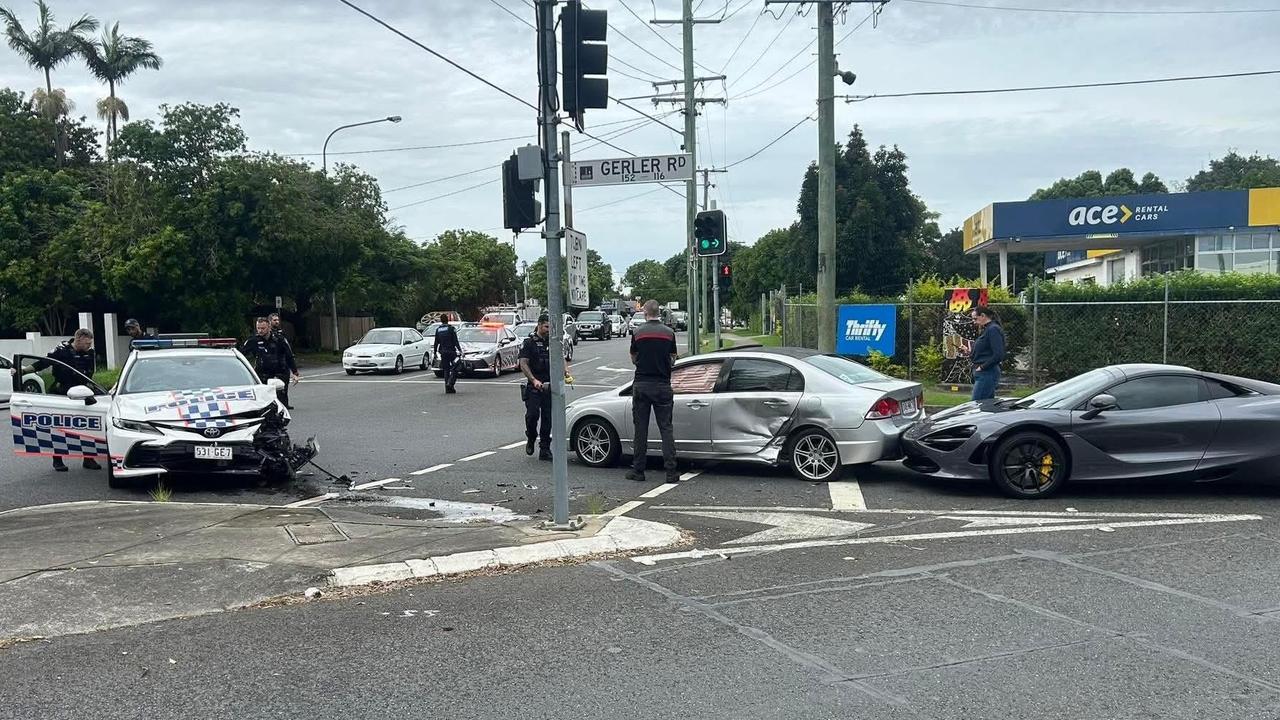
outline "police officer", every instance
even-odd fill
[[[445,382],[445,393],[450,394],[456,393],[455,385],[458,373],[458,358],[461,353],[461,347],[456,330],[450,323],[449,314],[441,314],[440,323],[435,332],[435,351],[440,360],[440,367],[444,374]]]
[[[130,318],[125,321],[124,327],[126,334],[130,337],[131,343],[133,340],[150,339],[152,336],[144,331],[138,320],[134,318]]]
[[[87,379],[91,379],[96,369],[96,358],[92,349],[93,335],[91,329],[77,329],[72,339],[61,344],[46,356],[57,363],[46,360],[35,361],[32,367],[36,372],[51,367],[55,383],[49,388],[49,394],[66,395],[68,390],[72,387],[85,384]],[[54,470],[58,472],[67,472],[68,468],[60,456],[54,456],[52,462]],[[101,467],[94,458],[86,457],[83,461],[83,468],[100,471]]]
[[[525,447],[527,455],[533,455],[536,441],[539,446],[539,460],[551,460],[551,409],[552,401],[550,375],[549,316],[543,315],[539,319],[535,332],[524,341],[519,354],[519,366],[528,383],[524,386],[525,420],[527,442]]]
[[[260,317],[255,321],[256,334],[245,342],[242,348],[243,353],[254,362],[259,378],[264,383],[272,377],[284,381],[284,387],[277,391],[277,397],[286,407],[292,409],[288,399],[290,375],[295,382],[300,378],[292,351],[287,342],[283,342],[272,332],[270,322],[267,318]]]

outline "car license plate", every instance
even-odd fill
[[[905,400],[901,402],[901,413],[904,415],[914,415],[917,411],[917,403],[915,398]]]
[[[233,460],[233,447],[205,446],[194,446],[194,455],[195,459],[206,460]]]

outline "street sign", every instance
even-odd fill
[[[692,180],[694,176],[694,170],[688,154],[651,156],[575,161],[570,162],[569,185],[574,186],[623,185]]]
[[[570,307],[585,308],[589,307],[588,273],[587,254],[587,238],[585,234],[578,231],[566,228],[565,234],[568,282],[568,303]]]

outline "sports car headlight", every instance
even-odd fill
[[[119,429],[148,434],[161,435],[162,433],[150,424],[145,422],[128,420],[120,418],[113,418],[113,425]]]
[[[961,446],[975,433],[976,429],[974,425],[960,425],[932,433],[921,439],[921,443],[938,450],[947,451],[955,450]]]

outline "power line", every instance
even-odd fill
[[[768,52],[776,43],[786,29],[794,20],[798,13],[793,12],[788,19],[780,29],[771,42],[766,45],[760,54],[742,73],[738,74],[734,81],[730,82],[729,86],[733,85],[753,69],[765,56]],[[810,42],[805,48],[806,49],[814,43]]]
[[[629,6],[625,0],[618,0],[623,8],[660,40],[673,50],[683,55],[683,50],[677,47],[664,36],[660,33],[649,23],[642,18]],[[702,65],[695,60],[694,64],[709,72],[715,73],[715,71]]]
[[[519,97],[459,64],[408,35],[374,15],[366,11],[348,0],[338,0],[338,1],[365,16],[423,50],[444,61],[459,70],[505,95],[529,107],[536,112],[540,110],[531,103]]]
[[[729,99],[731,100],[740,100],[766,93],[780,86],[814,65],[818,60],[815,58],[788,76],[764,89],[756,90],[760,85],[759,83],[751,89]],[[881,6],[878,6],[833,44],[837,46],[862,27],[878,13]],[[812,46],[816,41],[816,39],[808,44],[805,49]],[[786,62],[794,60],[796,56]]]
[[[325,155],[332,156],[358,155],[421,150],[432,150],[474,146],[514,140],[526,139],[533,136],[525,135],[507,137],[473,141],[435,145],[407,146],[387,148],[323,153],[297,153],[283,156],[287,157],[311,157]]]
[[[992,6],[942,0],[901,0],[910,3],[984,10],[1091,15],[1128,15],[1141,16],[1164,15],[1184,15],[1247,14],[1280,13],[1280,8],[1268,9],[1231,9],[1187,10],[1102,10],[1005,6]]]
[[[1211,75],[1187,76],[1138,80],[1086,83],[970,90],[926,91],[847,96],[851,102],[859,102],[871,99],[886,98],[1007,93],[1067,89],[1123,86],[1234,78],[1260,76],[1280,74],[1280,70],[1229,73]]]
[[[477,174],[482,172],[501,168],[502,164],[496,164],[457,174],[416,183],[397,187],[382,191],[382,196],[395,192],[416,188],[466,176]]]
[[[729,164],[723,168],[727,170],[744,163],[756,157],[787,136],[806,122],[815,119],[810,115],[806,115],[804,118],[765,145],[749,155]]]
[[[755,28],[765,13],[762,12],[757,15],[745,34],[740,40],[735,48],[724,64],[719,74],[723,75],[725,71],[740,50]]]
[[[536,27],[525,19],[521,17],[511,10],[497,0],[489,0],[490,3],[496,6],[512,17],[521,22],[530,28],[536,31]]]
[[[575,213],[580,214],[622,203],[631,201],[650,194],[656,193],[666,187],[664,184],[658,187],[623,198],[584,208],[575,208]]]
[[[747,7],[752,4],[756,0],[744,0],[744,2],[736,8],[725,15],[722,19],[722,21],[726,21],[730,19]]]
[[[501,178],[496,178],[478,184],[447,193],[422,200],[417,201],[394,207],[388,209],[388,212],[392,212],[406,208],[416,206],[457,195],[468,191],[496,183],[501,181]]]

